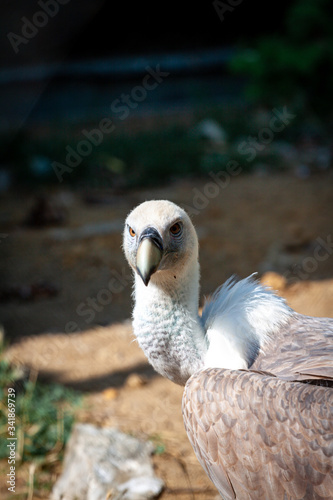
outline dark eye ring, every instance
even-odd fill
[[[180,222],[175,222],[170,228],[170,233],[174,236],[180,236],[180,235],[182,232],[182,226]]]
[[[136,234],[134,230],[129,226],[129,233],[131,237],[134,237]]]

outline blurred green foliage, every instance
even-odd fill
[[[21,462],[37,461],[41,465],[57,461],[61,458],[65,443],[68,439],[74,420],[74,412],[80,403],[82,397],[74,391],[56,384],[43,384],[37,381],[33,376],[22,378],[22,371],[12,366],[0,352],[0,426],[2,435],[7,437],[8,423],[8,408],[7,404],[8,392],[8,387],[15,388],[15,429],[17,461],[17,466]],[[0,458],[8,458],[7,438],[0,441]]]
[[[69,172],[64,172],[61,176],[64,183],[73,185],[84,186],[87,182],[90,187],[112,187],[116,181],[122,178],[122,187],[128,187],[144,185],[152,185],[157,182],[163,182],[174,175],[198,174],[200,170],[200,152],[203,146],[197,139],[189,136],[186,129],[179,127],[169,127],[164,129],[140,132],[134,134],[118,133],[105,137],[101,144],[92,147],[92,151],[87,157],[82,157],[82,161]],[[16,182],[20,184],[35,184],[39,182],[57,184],[58,180],[53,167],[53,161],[66,165],[66,157],[68,150],[77,151],[79,142],[86,139],[83,135],[72,130],[66,136],[52,132],[47,137],[39,138],[23,132],[15,139],[15,143],[10,144],[7,137],[0,138],[0,149],[7,150],[6,162],[12,166]]]
[[[240,48],[230,64],[231,71],[248,77],[250,82],[247,89],[247,96],[256,101],[269,107],[290,104],[296,112],[317,118],[328,124],[332,119],[333,58],[333,34],[332,25],[333,3],[329,0],[297,0],[292,2],[286,14],[284,29],[282,33],[263,37],[259,37],[252,48]]]
[[[124,189],[143,186],[147,187],[161,185],[175,179],[205,176],[211,171],[217,172],[225,169],[230,158],[243,162],[242,169],[244,173],[251,171],[253,164],[244,161],[233,145],[241,137],[257,132],[253,122],[253,116],[245,104],[241,106],[216,106],[203,112],[198,112],[190,126],[175,124],[153,128],[149,130],[132,132],[119,130],[105,137],[99,145],[93,146],[90,154],[82,158],[81,163],[72,168],[70,172],[64,171],[59,182],[53,167],[53,161],[65,165],[68,148],[77,152],[79,143],[87,138],[82,134],[79,124],[71,127],[55,126],[42,135],[23,129],[12,141],[4,135],[0,137],[0,150],[6,151],[4,163],[10,165],[16,184],[37,186],[38,184],[69,185],[81,188]],[[221,126],[226,135],[226,143],[219,144],[199,135],[197,127],[203,120],[212,120]],[[81,128],[91,130],[97,125],[84,123]],[[273,164],[277,163],[275,158],[268,158]],[[286,132],[282,132],[279,137],[283,138]]]

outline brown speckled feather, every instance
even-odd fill
[[[257,372],[217,369],[208,369],[196,373],[188,381],[183,394],[183,414],[186,431],[199,461],[220,492],[224,499],[257,500],[274,500],[295,499],[314,500],[333,499],[333,389],[299,382],[291,382]]]
[[[280,378],[287,380],[304,380],[320,378],[333,382],[333,319],[329,318],[321,318],[309,317],[294,313],[289,322],[285,325],[277,332],[264,350],[259,355],[251,367],[253,370],[270,372]]]

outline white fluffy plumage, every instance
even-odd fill
[[[284,299],[273,294],[271,290],[257,282],[253,275],[237,282],[232,276],[215,292],[210,300],[206,303],[202,313],[202,319],[209,347],[204,359],[205,368],[247,369],[253,363],[259,351],[265,347],[276,331],[288,321],[293,312],[286,304]]]

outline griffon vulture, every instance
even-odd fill
[[[169,201],[147,201],[135,208],[126,219],[123,244],[126,257],[134,272],[135,281],[134,294],[133,329],[138,342],[155,370],[177,384],[185,385],[182,408],[185,428],[198,460],[224,499],[254,500],[311,499],[333,499],[333,319],[309,317],[296,313],[279,297],[256,281],[253,276],[239,281],[230,279],[218,289],[202,310],[202,318],[198,314],[199,287],[198,238],[192,222],[184,210]]]

